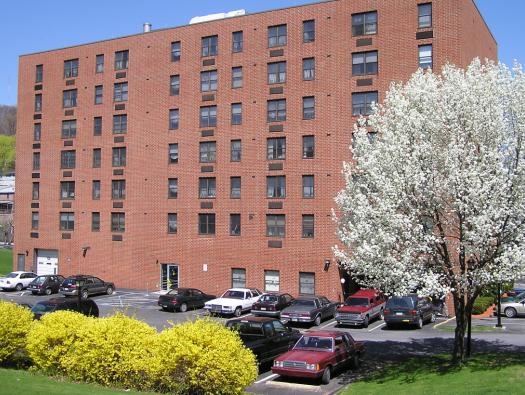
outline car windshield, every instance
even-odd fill
[[[303,349],[325,351],[332,351],[332,338],[328,337],[310,336],[302,336],[300,340],[296,344],[293,349]]]
[[[298,299],[294,301],[293,305],[296,306],[302,306],[311,307],[315,307],[315,302],[312,300],[304,300]]]
[[[245,299],[244,298],[244,292],[242,291],[228,290],[221,296],[224,298]]]
[[[32,281],[35,284],[41,285],[42,284],[45,282],[45,278],[46,277],[40,276],[36,278]]]
[[[34,313],[46,313],[54,311],[57,307],[57,305],[55,304],[46,303],[44,304],[42,303],[38,303],[34,305],[31,310]]]
[[[243,336],[241,335],[263,335],[262,327],[260,323],[253,322],[236,322],[232,323],[229,323],[228,326],[233,329],[239,332],[242,338]]]
[[[262,302],[266,302],[273,303],[277,302],[278,299],[277,296],[273,295],[264,295],[260,297],[259,301]]]
[[[410,297],[403,298],[401,297],[394,297],[390,299],[389,299],[387,303],[387,307],[392,308],[413,308],[414,306],[414,299]]]
[[[173,289],[168,292],[167,293],[167,294],[172,295],[179,295],[180,291],[177,289]]]
[[[368,299],[366,298],[362,298],[350,297],[345,301],[345,305],[350,306],[367,306],[368,304]]]
[[[9,278],[17,278],[19,274],[19,273],[12,272],[8,274],[4,277]]]

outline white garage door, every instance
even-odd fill
[[[38,250],[37,259],[37,275],[52,274],[58,274],[58,250]]]

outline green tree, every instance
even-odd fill
[[[0,135],[0,171],[4,173],[10,171],[14,170],[15,160],[15,136]]]

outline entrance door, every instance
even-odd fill
[[[175,288],[179,286],[179,275],[178,271],[179,269],[178,265],[162,263],[161,266],[161,290],[168,290],[172,288]]]

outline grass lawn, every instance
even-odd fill
[[[38,373],[34,373],[23,370],[0,369],[0,395],[26,394],[37,395],[47,395],[51,394],[56,395],[105,395],[130,394],[151,395],[156,393],[140,392],[105,388],[98,385],[90,384],[74,383],[66,381],[59,381],[42,375]]]
[[[369,377],[362,378],[350,384],[340,394],[344,395],[389,394],[402,395],[406,394],[435,395],[449,394],[460,395],[523,394],[525,382],[525,355],[518,353],[513,354],[509,353],[488,353],[473,356],[462,369],[452,367],[449,362],[449,356],[440,356],[416,358],[388,368]]]
[[[11,272],[13,267],[12,258],[13,253],[12,249],[8,248],[0,248],[0,276],[2,276],[7,274]]]

